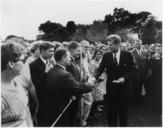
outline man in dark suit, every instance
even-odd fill
[[[68,49],[70,53],[71,57],[70,65],[69,65],[66,67],[67,71],[71,72],[74,78],[75,78],[79,83],[81,78],[80,74],[80,70],[77,66],[77,61],[76,63],[77,58],[79,58],[81,50],[80,47],[79,43],[75,41],[71,41],[68,46]]]
[[[44,126],[51,126],[53,122],[54,122],[65,107],[69,102],[70,99],[72,95],[75,95],[89,92],[93,90],[93,86],[87,83],[80,83],[74,79],[74,78],[70,72],[66,71],[66,67],[70,64],[70,53],[65,49],[58,49],[55,53],[54,58],[55,56],[56,64],[53,69],[49,72],[46,78],[46,84],[44,92],[44,95],[46,99],[44,101],[44,114],[45,118],[44,122]],[[56,126],[71,126],[71,118],[70,109],[68,108],[57,123]]]
[[[50,62],[50,58],[54,55],[54,46],[49,42],[45,41],[40,44],[40,54],[41,54],[39,58],[32,62],[30,65],[31,78],[34,85],[35,86],[38,97],[39,102],[40,106],[38,112],[37,118],[38,120],[38,124],[41,126],[43,118],[41,115],[42,109],[42,102],[44,98],[43,93],[44,88],[45,84],[45,80],[47,73],[51,70],[53,66]]]
[[[107,81],[106,85],[107,93],[104,99],[105,100],[105,104],[104,107],[106,108],[107,112],[106,111],[107,115],[108,125],[111,126],[117,126],[118,124],[118,118],[119,120],[120,126],[127,126],[127,120],[128,104],[127,100],[128,96],[128,87],[129,81],[131,78],[135,70],[134,65],[133,59],[132,55],[128,52],[124,51],[121,51],[120,48],[121,39],[119,35],[113,35],[115,34],[111,35],[106,38],[108,45],[111,51],[104,54],[101,62],[95,74],[95,77],[98,81],[98,78],[104,70],[106,70],[107,76]]]
[[[68,49],[70,53],[71,57],[70,66],[69,64],[66,68],[68,72],[72,73],[73,76],[76,81],[81,82],[81,78],[80,67],[77,66],[77,58],[79,58],[81,51],[81,49],[79,43],[76,41],[71,41],[68,46]],[[81,94],[77,94],[79,95],[76,95],[76,100],[72,103],[70,108],[71,114],[71,122],[72,126],[81,126],[81,103],[80,105],[81,99]]]

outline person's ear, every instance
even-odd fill
[[[11,70],[14,66],[14,62],[13,61],[10,61],[8,62],[8,66]]]
[[[74,51],[71,49],[68,51],[71,53]]]

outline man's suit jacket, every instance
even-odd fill
[[[138,53],[136,49],[133,49],[131,52],[131,53],[133,56],[134,62],[138,70],[137,78],[138,77],[141,79],[145,79],[147,77],[148,73],[148,68],[147,53],[145,51],[141,50],[140,55]]]
[[[79,83],[80,81],[80,76],[81,78],[80,73],[80,72],[75,63],[75,61],[71,61],[70,65],[67,66],[66,69],[68,72],[72,73],[72,74],[76,81],[77,80]]]
[[[42,94],[42,90],[44,90],[45,79],[47,74],[46,72],[45,74],[45,69],[46,65],[44,63],[41,59],[40,56],[39,58],[32,62],[30,65],[31,78],[33,83],[36,88],[36,90],[38,97],[39,102],[41,101],[43,96]]]
[[[101,62],[97,70],[96,71],[95,76],[96,80],[101,74],[104,70],[106,70],[107,76],[107,83],[106,85],[107,93],[112,90],[115,86],[112,82],[114,80],[116,80],[120,78],[120,77],[124,77],[125,79],[125,83],[122,85],[127,85],[129,81],[132,77],[134,74],[134,73],[136,70],[134,66],[133,58],[131,54],[131,53],[124,51],[119,51],[121,52],[120,54],[120,58],[118,66],[117,64],[116,66],[113,60],[113,54],[110,52],[108,52],[104,54]]]
[[[52,123],[62,111],[64,108],[68,103],[71,96],[76,94],[80,94],[84,93],[89,92],[92,90],[92,87],[87,84],[82,84],[75,80],[71,73],[66,71],[64,68],[56,64],[52,70],[47,74],[45,88],[44,93],[45,99],[44,104],[46,109],[46,113],[45,114],[49,117],[46,117],[47,123],[48,124]],[[70,117],[70,114],[64,114],[60,121],[63,121],[62,124],[64,126],[66,125],[65,123],[71,122],[69,121]],[[68,112],[69,111],[65,112],[68,113]],[[67,125],[68,126],[68,124]]]

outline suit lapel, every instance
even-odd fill
[[[38,65],[36,66],[40,67],[40,69],[44,71],[46,66],[45,64],[41,59],[40,57],[38,60]]]
[[[123,64],[122,63],[122,59],[123,61],[122,57],[123,59],[123,51],[120,51],[120,52],[119,65]]]
[[[109,64],[110,65],[114,65],[113,54],[112,52],[108,52],[106,60]],[[107,61],[110,60],[109,62]]]

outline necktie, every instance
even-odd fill
[[[113,53],[113,58],[115,66],[116,65],[118,64],[116,56],[116,53]]]

